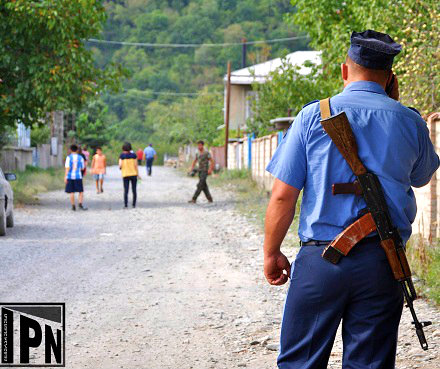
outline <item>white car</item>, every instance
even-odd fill
[[[0,167],[0,236],[4,236],[6,233],[6,227],[14,227],[13,202],[13,192],[9,182],[10,181],[16,180],[16,175],[12,173],[8,173],[4,174]]]

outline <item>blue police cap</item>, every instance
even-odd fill
[[[394,41],[389,35],[371,30],[367,30],[363,32],[353,32],[351,36],[351,45],[348,52],[348,56],[356,63],[367,68],[371,69],[390,70],[395,56],[400,53],[402,46]]]

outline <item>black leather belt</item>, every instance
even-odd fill
[[[311,240],[306,242],[300,241],[300,246],[318,246],[316,247],[322,246],[326,246],[332,242],[333,241],[331,241]],[[379,236],[377,235],[375,236],[363,238],[358,244],[369,242],[379,242],[380,240]]]
[[[300,241],[300,246],[325,246],[331,243],[333,241],[325,241],[311,240],[306,242]]]

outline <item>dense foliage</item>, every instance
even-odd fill
[[[0,79],[0,128],[15,125],[18,120],[29,126],[45,117],[47,112],[60,109],[78,109],[88,100],[107,87],[115,89],[121,71],[117,68],[100,69],[94,66],[91,52],[85,48],[81,40],[99,34],[106,18],[105,11],[100,0],[80,0],[76,1],[64,0],[53,1],[47,0],[34,1],[24,0],[11,0],[0,2]]]
[[[375,0],[367,2],[361,0],[324,2],[317,0],[291,0],[297,11],[290,15],[291,24],[300,27],[310,35],[312,48],[322,51],[323,67],[319,73],[307,78],[297,75],[295,68],[288,66],[283,68],[283,74],[274,73],[271,82],[263,86],[257,86],[260,97],[254,126],[254,130],[263,131],[268,128],[268,117],[284,116],[287,108],[293,108],[294,113],[298,112],[302,104],[314,99],[318,99],[338,93],[342,88],[342,82],[340,78],[340,63],[344,61],[350,42],[351,31],[361,31],[369,28],[388,33],[397,41],[403,45],[403,51],[396,59],[394,70],[398,77],[402,103],[415,107],[425,115],[440,108],[440,37],[440,3],[436,0]]]
[[[241,68],[242,46],[178,48],[160,48],[112,45],[89,42],[89,46],[95,55],[98,66],[104,67],[111,61],[119,63],[131,70],[132,75],[124,84],[125,89],[123,93],[104,96],[104,100],[109,108],[107,119],[113,140],[139,140],[173,144],[193,141],[202,138],[211,143],[221,132],[216,129],[223,123],[223,85],[222,78],[226,71],[226,62],[231,59],[233,69]],[[188,0],[184,1],[142,0],[105,1],[108,14],[108,21],[101,39],[126,42],[200,44],[241,42],[244,36],[248,41],[273,39],[297,36],[297,32],[283,21],[284,17],[293,10],[289,0]],[[248,46],[247,61],[249,65],[283,55],[306,47],[305,39],[270,44],[266,43]],[[201,93],[194,96],[169,95],[168,93]]]
[[[273,128],[270,122],[271,119],[287,116],[289,109],[291,116],[296,116],[303,106],[309,102],[318,99],[324,98],[330,96],[332,91],[330,83],[323,82],[321,67],[310,63],[311,72],[306,75],[299,73],[299,67],[290,64],[284,61],[283,65],[271,75],[269,82],[262,84],[256,84],[252,87],[258,92],[258,99],[254,101],[253,105],[254,115],[254,120],[247,123],[250,131],[258,135],[268,134],[269,130]]]

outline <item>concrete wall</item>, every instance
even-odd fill
[[[416,196],[418,211],[415,221],[413,224],[413,233],[421,234],[426,239],[431,240],[440,237],[440,230],[439,226],[440,220],[440,201],[439,197],[440,193],[440,181],[438,181],[438,174],[435,174],[429,184],[421,188],[415,188],[413,189]],[[438,154],[440,150],[440,119],[434,120],[428,119],[428,127],[430,131],[431,140],[436,148]]]
[[[8,146],[3,148],[0,152],[0,165],[4,172],[9,172],[24,171],[27,165],[32,165],[33,162],[32,157],[32,148],[8,147]]]
[[[251,157],[252,155],[251,166],[252,176],[254,180],[267,190],[270,191],[273,185],[274,177],[265,170],[275,152],[278,145],[280,141],[278,133],[266,136],[257,138],[252,141],[252,150]]]
[[[222,147],[212,147],[211,149],[211,153],[214,161],[216,165],[217,165],[221,168],[224,168],[225,166],[225,146],[220,146]]]
[[[63,166],[64,162],[63,145],[57,145],[57,150],[56,154],[51,152],[51,144],[44,144],[37,147],[38,148],[33,148],[34,152],[33,151],[34,165],[44,169],[53,168],[58,168]]]

